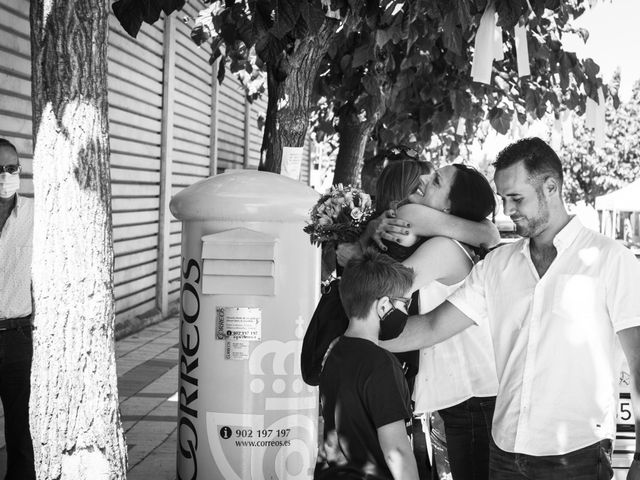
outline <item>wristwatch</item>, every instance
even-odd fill
[[[635,452],[633,457],[633,461],[640,461],[640,452]]]

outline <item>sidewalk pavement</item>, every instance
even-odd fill
[[[124,338],[116,342],[116,356],[121,415],[128,449],[128,480],[176,480],[178,358],[179,324],[177,317],[172,317],[157,324],[152,325],[139,332]],[[4,437],[4,415],[0,419],[0,478],[4,477],[6,469],[6,453]]]
[[[177,317],[172,317],[157,324],[152,325],[139,332],[124,338],[116,342],[116,357],[121,416],[128,449],[128,480],[176,480],[177,436],[179,323]]]

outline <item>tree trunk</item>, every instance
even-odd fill
[[[294,51],[290,54],[284,54],[278,65],[268,65],[268,104],[259,170],[281,173],[282,147],[304,147],[309,121],[314,83],[322,60],[328,49],[337,24],[336,20],[326,19],[324,23],[317,34],[297,41]]]
[[[340,140],[340,144],[335,166],[333,184],[341,183],[356,186],[360,186],[361,181],[360,174],[363,164],[366,146],[375,127],[386,110],[390,91],[390,83],[383,73],[375,75],[377,88],[369,92],[370,98],[370,109],[363,120],[360,113],[356,110],[354,104],[356,100],[355,98],[341,108],[338,113],[339,120],[337,129]],[[374,196],[376,192],[368,192]]]
[[[119,414],[114,336],[113,258],[107,105],[107,64],[108,0],[31,0],[31,37],[34,156],[33,161],[35,214],[33,273],[35,308],[34,356],[32,369],[31,426],[38,479],[126,479],[126,447]]]
[[[340,141],[338,153],[336,160],[333,181],[334,185],[340,183],[347,185],[360,186],[360,172],[362,168],[365,150],[367,143],[379,116],[364,121],[360,119],[352,107],[346,106],[341,109],[339,113],[339,121],[337,130],[339,134]],[[376,192],[367,192],[371,194]]]

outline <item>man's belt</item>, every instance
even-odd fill
[[[0,320],[0,331],[15,329],[25,327],[31,326],[32,322],[32,317],[33,316],[29,315],[24,317],[4,319]]]

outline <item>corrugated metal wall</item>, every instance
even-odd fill
[[[246,103],[239,80],[229,73],[219,88],[218,109],[218,169],[230,169],[243,168],[245,155],[245,117]]]
[[[4,0],[0,5],[0,136],[8,138],[16,147],[20,156],[23,169],[21,177],[21,192],[28,196],[32,196],[33,192],[32,175],[32,160],[31,91],[31,76],[29,24],[29,0]]]
[[[163,24],[144,25],[136,40],[129,38],[112,15],[109,21],[109,72],[108,81],[111,160],[114,251],[115,255],[114,274],[117,318],[129,318],[155,308],[156,302],[159,214],[162,109],[163,89]]]
[[[122,326],[131,318],[152,313],[164,315],[179,296],[179,280],[181,224],[167,212],[170,196],[204,177],[230,169],[258,167],[262,135],[257,119],[266,109],[266,99],[261,99],[251,104],[246,101],[239,81],[229,73],[221,86],[213,81],[213,68],[208,63],[209,53],[191,43],[189,26],[179,20],[186,15],[194,17],[204,5],[200,0],[190,0],[181,13],[154,25],[144,25],[136,40],[129,38],[112,15],[109,20],[109,115],[111,139],[111,163],[115,265],[115,290],[117,322]],[[0,135],[16,144],[24,167],[21,192],[29,196],[33,195],[32,166],[29,13],[29,0],[4,0],[0,5]],[[303,162],[301,181],[308,183],[309,162]]]

